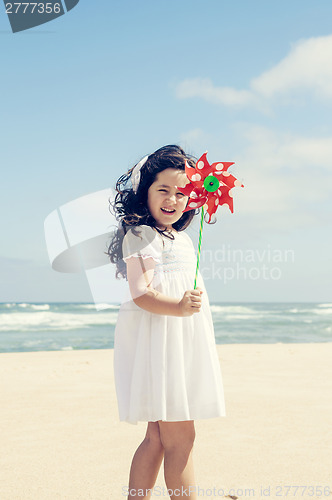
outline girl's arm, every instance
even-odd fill
[[[151,285],[153,277],[155,265],[154,259],[150,257],[146,259],[133,257],[127,260],[127,274],[131,295],[135,304],[143,309],[156,314],[175,316],[190,316],[195,312],[199,312],[201,304],[201,300],[200,296],[202,292],[198,289],[191,291],[186,291],[182,299],[172,298],[153,289]]]

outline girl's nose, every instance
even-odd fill
[[[176,202],[176,198],[175,194],[171,195],[166,198],[174,203]]]

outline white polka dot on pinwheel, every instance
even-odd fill
[[[218,199],[215,199],[215,205],[218,205],[219,201]]]
[[[223,172],[222,172],[224,176],[228,177],[230,174],[230,172],[225,171]]]
[[[195,208],[198,204],[197,202],[190,202],[189,205],[189,207]]]
[[[235,180],[234,185],[235,186],[240,186],[241,188],[242,184],[241,181],[237,180]]]
[[[233,198],[233,194],[230,190],[228,194],[229,196],[229,197]]]
[[[223,166],[223,164],[221,163],[219,163],[215,166],[216,170],[222,170]]]
[[[202,180],[201,179],[201,175],[198,173],[194,174],[191,178],[191,180],[196,181]]]
[[[196,198],[199,196],[194,192],[192,192],[190,196],[192,198]]]
[[[203,161],[199,161],[197,164],[197,168],[201,169],[204,168],[204,162]]]

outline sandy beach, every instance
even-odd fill
[[[267,344],[219,345],[218,350],[224,383],[227,417],[197,421],[194,457],[199,498],[222,498],[229,494],[242,498],[332,498],[328,490],[332,488],[332,343],[315,344]],[[144,436],[146,424],[131,425],[119,422],[113,376],[113,350],[82,350],[0,354],[1,400],[1,428],[0,500],[104,500],[126,498],[125,492],[132,455]],[[161,468],[153,498],[168,498]]]

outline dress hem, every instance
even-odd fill
[[[119,418],[120,422],[125,422],[133,425],[137,425],[139,421],[140,422],[155,422],[159,421],[168,422],[178,422],[198,420],[204,420],[216,418],[224,418],[227,416],[225,411],[224,413],[212,414],[214,415],[198,416],[194,416],[194,415],[190,418],[155,418],[143,418],[145,417],[136,419],[138,420],[134,420],[127,418]]]

